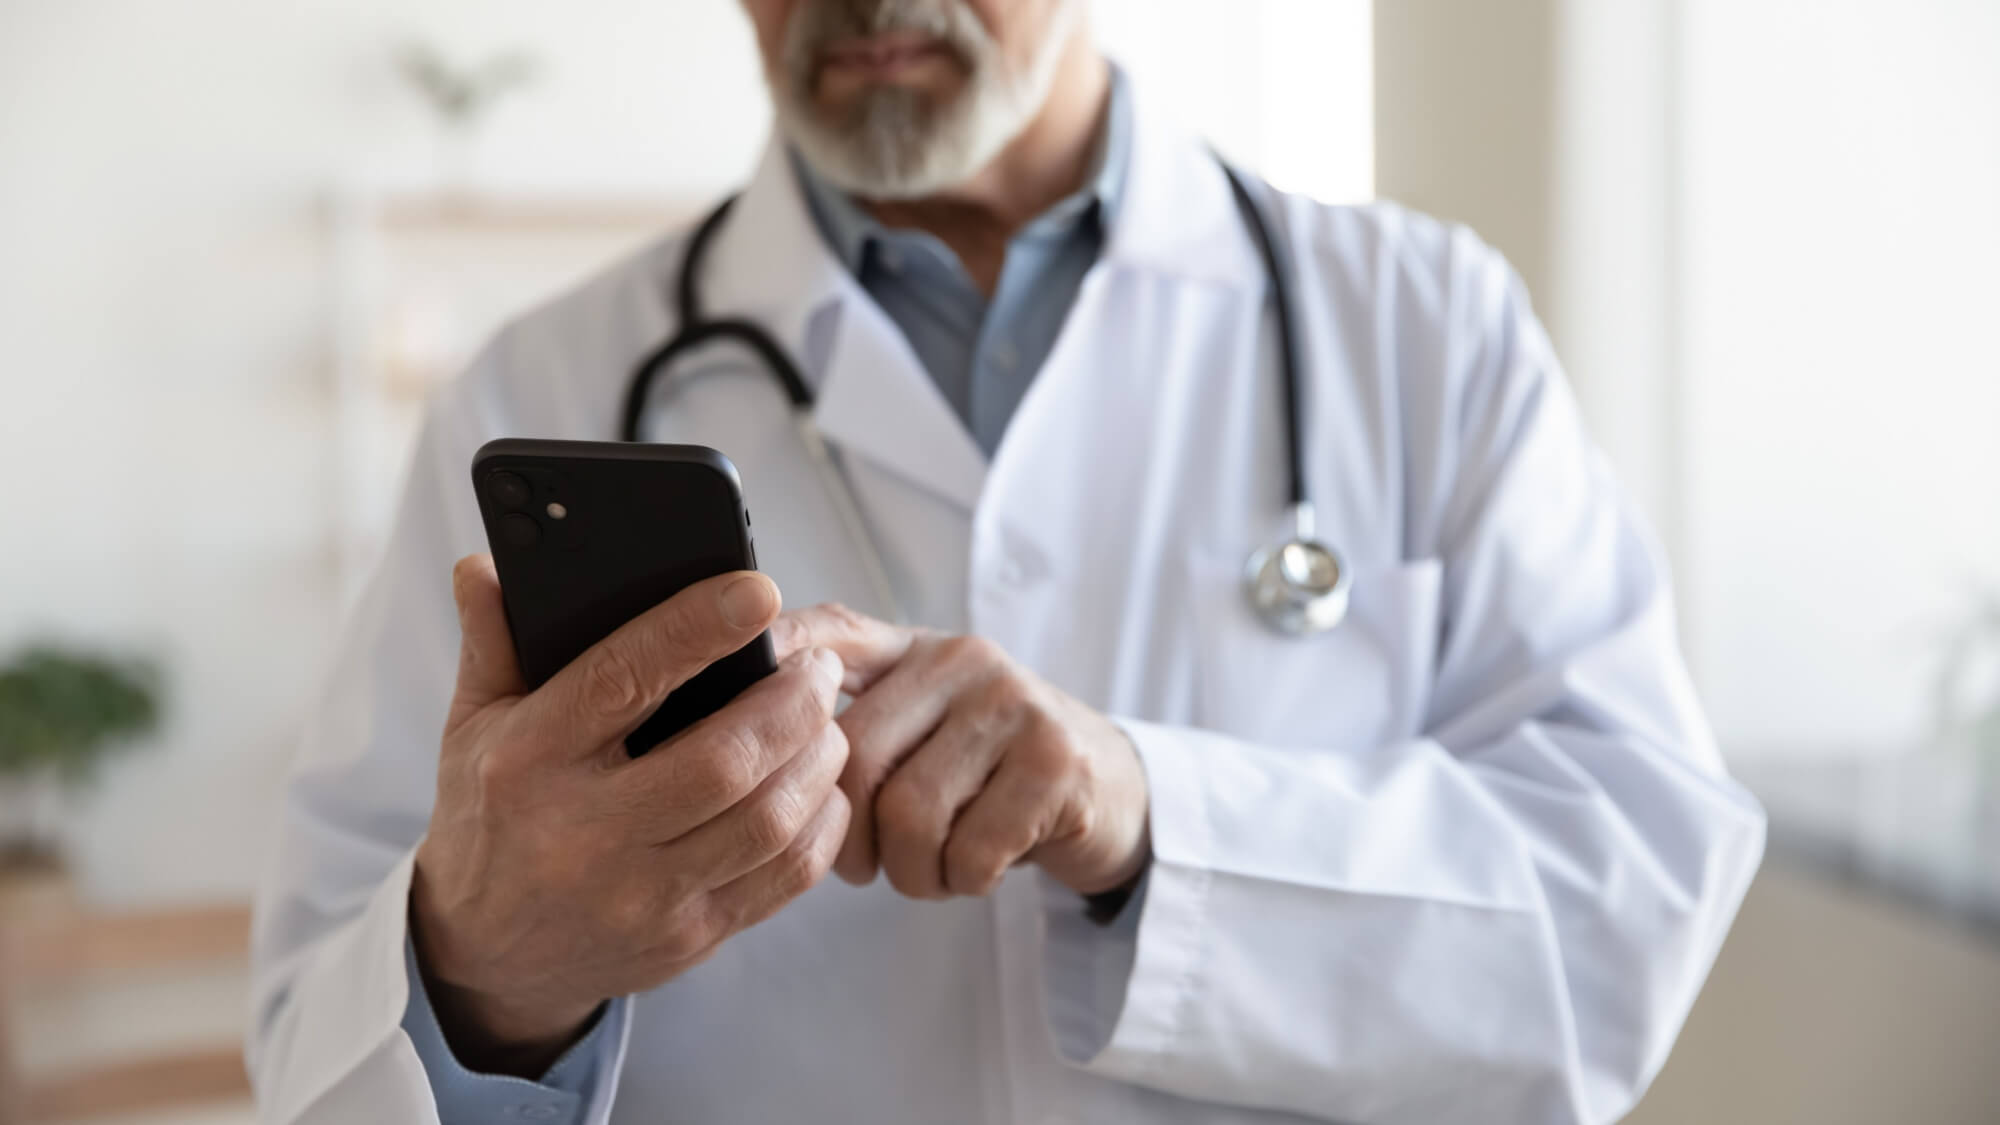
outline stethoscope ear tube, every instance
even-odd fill
[[[1290,270],[1265,218],[1247,183],[1227,162],[1218,159],[1250,233],[1257,246],[1274,299],[1280,345],[1281,384],[1287,448],[1287,502],[1295,508],[1309,503],[1303,457],[1302,357],[1298,345],[1298,327],[1293,318],[1294,297],[1290,283]]]
[[[1287,444],[1287,494],[1293,526],[1290,538],[1255,550],[1246,561],[1244,582],[1246,595],[1256,613],[1271,627],[1293,637],[1329,631],[1345,618],[1352,582],[1345,558],[1317,538],[1316,513],[1307,488],[1304,460],[1303,364],[1287,261],[1247,183],[1224,161],[1222,167],[1263,262],[1274,300],[1280,341],[1283,405]]]
[[[706,319],[700,306],[697,274],[709,248],[736,201],[735,195],[725,200],[706,216],[691,236],[675,282],[675,304],[678,320],[674,334],[639,361],[628,384],[621,414],[620,440],[635,442],[641,440],[641,425],[646,404],[658,376],[683,355],[706,343],[726,340],[741,343],[755,352],[780,383],[793,409],[811,409],[814,396],[801,371],[767,330],[752,321],[741,318]]]
[[[621,441],[640,442],[645,409],[657,376],[685,354],[711,342],[732,341],[750,348],[778,379],[790,403],[796,432],[843,530],[859,556],[878,607],[899,624],[907,621],[873,536],[869,532],[850,486],[812,418],[813,394],[801,371],[766,329],[743,318],[705,319],[700,308],[697,273],[712,241],[736,200],[731,196],[707,216],[692,234],[675,286],[675,302],[679,320],[676,333],[640,361],[627,389],[621,416]]]

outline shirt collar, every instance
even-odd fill
[[[1022,228],[1016,237],[1045,238],[1058,237],[1093,219],[1099,231],[1110,231],[1122,199],[1129,167],[1133,128],[1131,98],[1125,76],[1113,63],[1105,126],[1094,156],[1091,174],[1080,189],[1052,205]],[[787,147],[788,155],[816,228],[840,262],[858,277],[871,244],[897,235],[861,208],[851,197],[818,175],[796,151]]]

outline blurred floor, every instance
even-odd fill
[[[2000,936],[1881,896],[1779,854],[1767,859],[1671,1058],[1648,1096],[1628,1120],[1634,1125],[1809,1123],[1813,1125],[1881,1125],[1887,1121],[1929,1125],[1993,1125],[2000,1120]]]
[[[1991,1125],[2000,1115],[2000,942],[1823,876],[1780,857],[1766,863],[1679,1045],[1654,1089],[1630,1120],[1637,1124],[1810,1122],[1816,1125],[1878,1125],[1884,1121]],[[130,968],[97,968],[59,982],[22,982],[9,1006],[18,1056],[29,1079],[93,1068],[115,1072],[121,1061],[175,1054],[198,1060],[199,1082],[169,1110],[60,1116],[79,1125],[251,1125],[255,1113],[239,1087],[213,1085],[233,1063],[245,1016],[247,980],[241,954]]]
[[[247,1011],[247,911],[239,904],[212,904],[107,913],[86,908],[59,873],[17,874],[0,882],[0,956],[9,1065],[22,1089],[27,1125],[50,1123],[233,1123],[253,1120],[240,1056]]]
[[[255,1125],[254,1109],[248,1099],[224,1104],[157,1113],[74,1119],[67,1125]]]
[[[187,963],[87,971],[71,977],[18,982],[10,1007],[17,1066],[31,1091],[29,1125],[58,1121],[91,1125],[237,1125],[255,1120],[241,1075],[239,1053],[246,1011],[247,969],[240,955]],[[130,1107],[160,1103],[172,1108],[139,1112]]]
[[[247,977],[241,961],[223,960],[210,963],[92,974],[51,987],[23,984],[14,1000],[18,1066],[29,1075],[60,1072],[107,1059],[129,1058],[164,1050],[236,1044],[241,1040],[247,1001]]]

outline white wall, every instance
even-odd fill
[[[730,0],[356,0],[282,5],[260,0],[14,0],[0,4],[0,555],[0,651],[43,634],[152,651],[171,664],[174,710],[162,739],[114,769],[77,818],[74,850],[88,894],[111,903],[244,895],[257,872],[277,784],[337,626],[328,254],[324,204],[334,184],[425,185],[437,168],[430,124],[387,63],[393,46],[418,34],[463,57],[526,44],[545,57],[542,82],[499,110],[472,162],[479,186],[503,192],[699,196],[739,180],[761,144],[767,118],[746,25]],[[1103,35],[1158,101],[1290,185],[1334,198],[1369,194],[1367,0],[1270,0],[1226,7],[1199,0],[1101,0]]]
[[[1592,429],[1626,490],[1652,521],[1678,574],[1685,569],[1683,471],[1676,439],[1680,418],[1676,238],[1679,177],[1674,77],[1679,55],[1674,17],[1681,0],[1563,0],[1553,68],[1553,175],[1548,283],[1536,301],[1543,308]]]
[[[1683,77],[1685,426],[1691,639],[1704,691],[1723,739],[1740,752],[1881,752],[1920,746],[1929,722],[1926,694],[1943,634],[1977,588],[2000,589],[2000,269],[2000,7],[1989,0],[1696,0],[1686,6]]]
[[[1506,255],[1525,283],[1578,392],[1592,429],[1631,495],[1678,555],[1677,469],[1671,444],[1670,241],[1671,194],[1669,72],[1674,55],[1669,0],[1488,0],[1401,0],[1380,6],[1375,25],[1378,187],[1383,196],[1470,227]]]
[[[154,650],[170,662],[175,707],[162,743],[116,768],[78,823],[76,850],[89,892],[112,901],[242,894],[254,875],[275,785],[332,634],[326,272],[320,203],[333,180],[354,175],[421,183],[434,156],[426,120],[387,68],[389,47],[414,32],[466,53],[532,43],[546,56],[545,78],[530,96],[500,110],[477,164],[493,186],[673,192],[719,188],[748,167],[765,120],[748,38],[733,4],[586,0],[559,5],[508,0],[273,4],[257,0],[27,0],[0,9],[0,511],[0,650],[28,636],[53,635]]]
[[[2000,272],[2000,7],[1987,0],[1915,0],[1907,4],[1805,0],[1504,0],[1405,0],[1377,12],[1378,178],[1383,194],[1472,224],[1519,266],[1573,378],[1597,438],[1674,556],[1690,660],[1725,747],[1739,755],[1891,752],[1923,746],[1941,638],[1981,589],[2000,592],[2000,528],[1993,482],[2000,477]]]
[[[1504,253],[1523,278],[1545,317],[1554,237],[1555,150],[1560,142],[1554,128],[1555,62],[1564,0],[1501,0],[1473,3],[1462,0],[1396,0],[1380,5],[1374,21],[1377,185],[1382,196],[1441,218],[1466,224]],[[1560,325],[1550,323],[1551,333],[1561,345]]]
[[[1208,0],[1092,0],[1098,36],[1126,67],[1149,101],[1213,142],[1227,157],[1254,169],[1280,187],[1338,203],[1374,198],[1373,5],[1369,0],[1242,0],[1224,5]]]

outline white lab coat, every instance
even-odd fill
[[[828,880],[685,976],[634,1000],[607,1056],[593,1122],[1599,1122],[1621,1116],[1661,1066],[1762,854],[1762,813],[1725,773],[1679,659],[1662,559],[1588,443],[1550,347],[1506,264],[1471,235],[1395,208],[1274,201],[1294,269],[1308,379],[1305,459],[1323,533],[1356,571],[1350,618],[1331,634],[1288,640],[1258,622],[1238,589],[1243,559],[1285,530],[1276,335],[1259,259],[1213,158],[1140,103],[1122,211],[1057,343],[989,465],[892,325],[822,246],[779,152],[768,154],[716,244],[703,289],[709,310],[756,318],[800,357],[818,389],[817,421],[844,460],[906,606],[924,622],[990,636],[1026,665],[1124,724],[1146,764],[1155,856],[1134,943],[1077,920],[1078,900],[1019,868],[991,898],[921,903]],[[451,562],[484,546],[467,472],[475,447],[501,434],[609,440],[634,361],[670,334],[675,236],[510,326],[430,409],[386,558],[360,605],[289,785],[274,862],[258,906],[251,1065],[265,1122],[434,1122],[427,1078],[404,1033],[406,901],[412,854],[433,802],[438,735],[456,664]],[[880,613],[767,375],[724,346],[688,362],[650,411],[651,436],[716,445],[739,465],[764,565],[795,606],[833,598]]]

